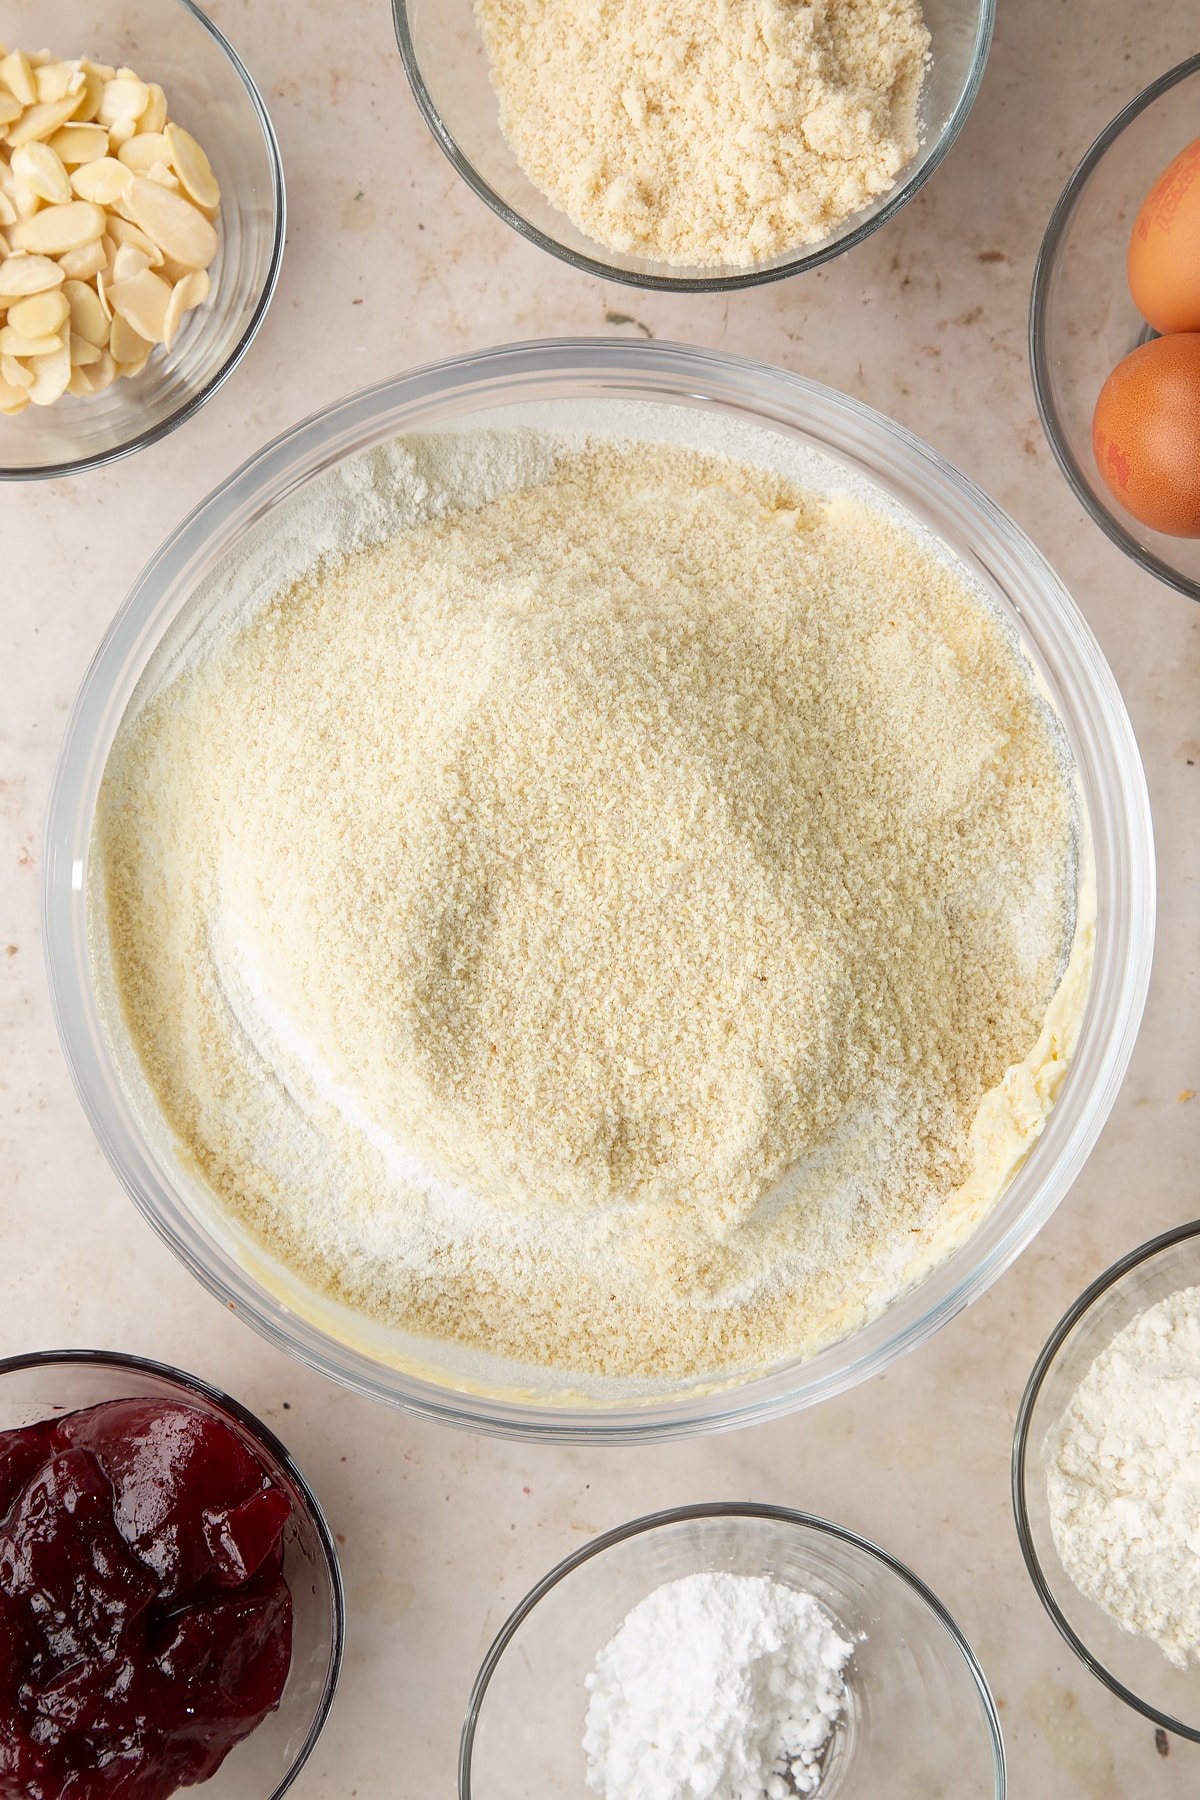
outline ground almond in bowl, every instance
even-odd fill
[[[526,429],[406,439],[345,465],[246,563],[220,574],[221,594],[150,666],[111,751],[95,822],[101,886],[91,921],[120,1002],[109,1032],[130,1037],[155,1107],[224,1206],[287,1266],[376,1322],[576,1379],[728,1379],[805,1354],[873,1317],[987,1210],[1040,1131],[1070,1056],[1090,966],[1091,920],[1077,903],[1085,851],[1070,750],[1012,631],[931,539],[852,493],[818,495],[771,471],[680,445]]]
[[[683,267],[748,266],[819,241],[890,189],[918,149],[918,103],[931,41],[917,0],[833,0],[814,6],[795,0],[725,0],[717,7],[686,0],[475,0],[504,134],[527,177],[582,232],[607,249]]]

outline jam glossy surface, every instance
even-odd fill
[[[231,1749],[277,1707],[291,1662],[292,1599],[282,1572],[282,1532],[292,1507],[228,1425],[193,1407],[159,1399],[112,1402],[0,1434],[0,1800],[164,1800],[180,1787],[208,1780]]]

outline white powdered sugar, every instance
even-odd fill
[[[584,1741],[589,1787],[608,1800],[776,1800],[817,1793],[829,1741],[847,1700],[843,1669],[853,1650],[816,1598],[766,1578],[716,1573],[694,1575],[662,1585],[634,1608],[599,1655],[587,1682],[589,1696]]]
[[[1200,1286],[1176,1292],[1139,1314],[1092,1363],[1046,1446],[1049,1509],[1055,1545],[1070,1579],[1124,1630],[1153,1640],[1178,1669],[1200,1661]]]

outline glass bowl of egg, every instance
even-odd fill
[[[1200,1743],[1200,1620],[1195,1581],[1195,1462],[1200,1433],[1200,1221],[1190,1221],[1136,1248],[1089,1284],[1056,1326],[1038,1358],[1019,1407],[1012,1457],[1012,1499],[1022,1554],[1035,1589],[1056,1629],[1090,1672],[1116,1696],[1164,1730]]]
[[[586,273],[634,287],[682,292],[724,291],[748,287],[812,269],[858,244],[917,193],[940,165],[971,110],[985,69],[994,26],[994,0],[904,0],[877,18],[870,9],[728,8],[716,16],[683,0],[615,15],[471,0],[392,0],[397,39],[413,93],[436,140],[468,187],[522,237]]]
[[[632,1791],[651,1792],[693,1757],[696,1791],[829,1796],[954,1794],[957,1800],[1003,1800],[1009,1789],[997,1708],[973,1650],[940,1600],[904,1564],[841,1525],[788,1509],[745,1502],[690,1505],[635,1520],[580,1548],[547,1574],[513,1611],[489,1648],[471,1694],[460,1745],[459,1800],[516,1800],[551,1793],[574,1800],[590,1793],[617,1800]]]
[[[1080,503],[1107,535],[1141,567],[1187,596],[1200,600],[1200,139],[1196,132],[1200,95],[1200,56],[1194,56],[1164,74],[1133,99],[1097,137],[1070,178],[1048,223],[1035,270],[1030,315],[1030,356],[1037,405],[1049,444]]]
[[[0,83],[0,480],[59,476],[97,466],[154,443],[191,417],[235,370],[265,317],[278,277],[284,244],[284,182],[278,143],[261,96],[233,48],[192,0],[133,0],[117,9],[95,0],[16,0],[4,13]]]
[[[0,1360],[0,1508],[9,1554],[0,1573],[0,1603],[18,1649],[2,1668],[5,1728],[0,1754],[0,1790],[158,1798],[193,1786],[209,1800],[281,1800],[305,1767],[325,1725],[338,1684],[344,1651],[345,1604],[336,1548],[320,1504],[285,1446],[243,1405],[192,1374],[128,1353],[76,1348],[19,1354]],[[75,1635],[49,1629],[64,1592]]]
[[[71,711],[47,813],[44,866],[44,937],[54,1012],[69,1068],[102,1150],[143,1216],[212,1294],[280,1346],[361,1393],[434,1419],[507,1435],[581,1443],[685,1436],[779,1415],[842,1392],[925,1340],[1001,1276],[1049,1217],[1087,1159],[1117,1095],[1142,1013],[1153,941],[1154,876],[1150,818],[1142,767],[1118,689],[1087,624],[1031,543],[963,476],[903,429],[854,400],[786,371],[687,346],[568,339],[501,348],[418,370],[344,400],[267,446],[198,508],[154,556],[108,630]],[[214,958],[212,980],[238,1069],[259,1070],[239,1096],[216,1092],[200,1136],[180,1136],[157,1082],[186,1064],[187,1046],[163,1060],[129,1025],[110,883],[123,855],[104,825],[120,787],[109,780],[138,725],[190,670],[226,667],[208,654],[264,601],[351,545],[379,543],[407,504],[435,504],[460,462],[486,483],[512,467],[520,484],[558,434],[627,452],[735,459],[732,465],[798,484],[821,505],[862,504],[956,573],[1021,654],[1071,768],[1070,904],[1052,920],[1051,977],[1067,1011],[1041,1033],[1045,1062],[1005,1087],[997,1145],[984,1124],[986,1195],[961,1198],[932,1237],[897,1233],[898,1266],[868,1306],[858,1284],[809,1346],[735,1355],[712,1351],[709,1300],[687,1298],[692,1364],[654,1365],[645,1335],[663,1315],[653,1303],[625,1330],[623,1368],[574,1354],[575,1304],[545,1312],[560,1338],[514,1340],[530,1313],[520,1284],[570,1263],[572,1290],[591,1271],[588,1256],[556,1243],[558,1263],[501,1252],[486,1276],[487,1326],[394,1311],[354,1291],[354,1271],[397,1257],[386,1295],[400,1291],[409,1267],[435,1276],[450,1244],[486,1249],[489,1221],[439,1177],[397,1212],[357,1211],[359,1147],[387,1182],[426,1181],[426,1163],[389,1148],[408,1133],[408,1101],[381,1139],[373,1099],[295,1099],[321,1060],[278,1080],[267,1072],[311,1031],[283,1023],[241,947],[243,909],[215,899],[192,949],[146,953],[165,978]],[[284,1243],[238,1211],[238,1162],[282,1144],[290,1173],[272,1188],[297,1223]],[[144,771],[161,752],[152,747],[129,792],[170,797],[174,784]],[[328,1280],[307,1258],[312,1245],[341,1258],[348,1280]],[[602,1277],[588,1289],[603,1325],[621,1284]],[[254,1134],[212,1164],[208,1130]],[[352,1034],[370,1059],[390,1029],[385,1021]],[[181,867],[162,826],[152,863],[159,872]],[[131,922],[167,916],[147,898],[121,913]],[[310,1140],[309,1118],[330,1119],[337,1139]],[[292,876],[260,883],[255,894],[292,893]],[[185,767],[207,769],[184,727]],[[787,1299],[795,1286],[780,1276],[769,1291]],[[306,833],[287,827],[288,857]],[[205,793],[233,792],[215,774]],[[165,1000],[162,1022],[183,1016]]]

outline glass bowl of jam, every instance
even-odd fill
[[[291,1787],[324,1725],[336,1688],[344,1640],[344,1603],[335,1547],[318,1503],[283,1445],[242,1406],[194,1377],[142,1358],[89,1350],[33,1353],[0,1361],[0,1800],[159,1800],[199,1784],[207,1800],[276,1800]]]

